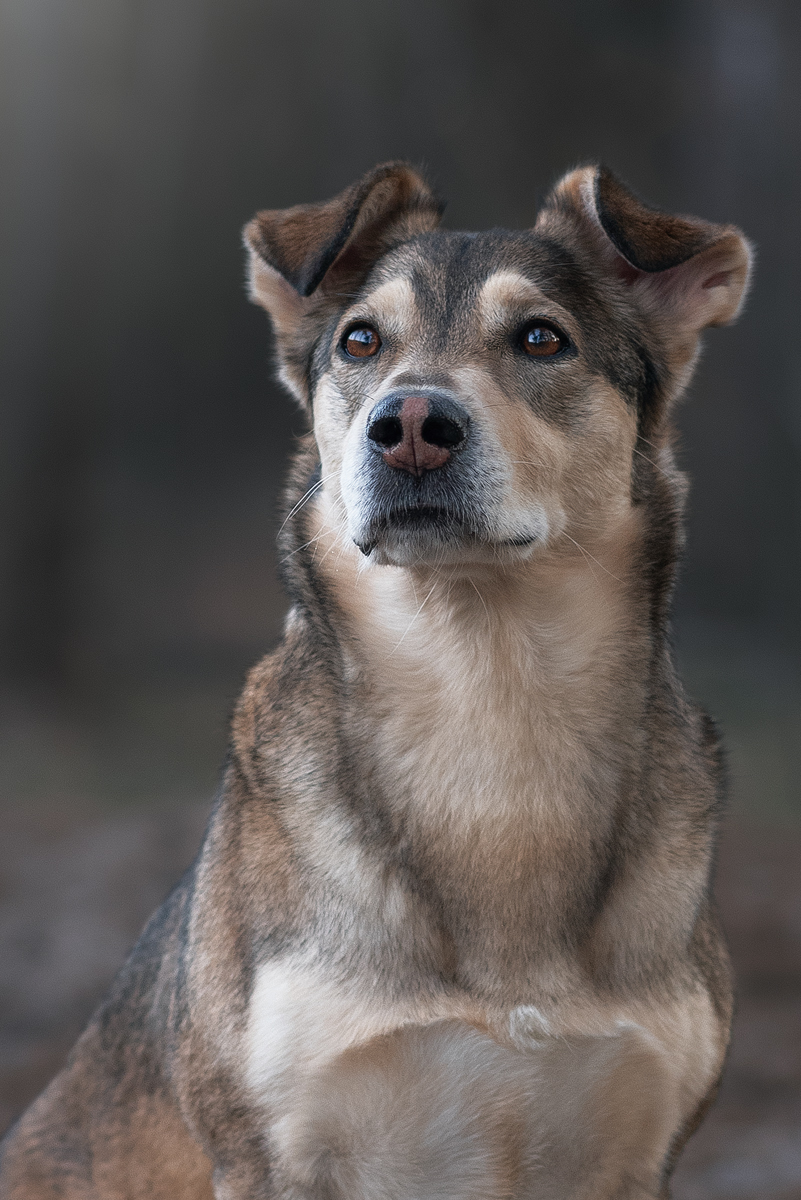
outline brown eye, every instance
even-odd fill
[[[369,325],[355,327],[348,332],[343,342],[343,349],[349,357],[364,358],[375,355],[381,347],[381,341],[377,333]]]
[[[567,340],[551,327],[545,324],[535,323],[527,328],[524,332],[522,342],[525,352],[532,357],[546,357],[555,355],[567,345]]]

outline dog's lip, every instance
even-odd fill
[[[510,538],[496,540],[475,528],[463,513],[443,505],[422,504],[398,506],[385,513],[374,523],[369,536],[356,543],[363,554],[369,555],[382,539],[382,535],[393,529],[413,530],[417,527],[441,525],[468,536],[471,541],[485,542],[488,546],[494,544],[499,549],[519,549],[527,547],[538,541],[540,537],[535,533],[522,533]]]
[[[464,533],[476,536],[476,531],[472,529],[462,513],[443,505],[427,504],[395,506],[373,521],[369,536],[363,540],[356,543],[364,554],[369,554],[382,539],[382,535],[394,529],[414,530],[415,527],[438,526],[453,530],[457,528]]]
[[[510,547],[524,547],[532,544],[538,540],[537,534],[524,534],[513,538],[502,541],[498,545]]]
[[[400,523],[446,520],[449,524],[464,524],[463,516],[443,505],[422,504],[398,507],[390,510],[381,520],[381,524],[385,526]]]

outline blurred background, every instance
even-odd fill
[[[276,502],[300,416],[273,383],[268,322],[245,300],[240,228],[256,209],[326,198],[378,161],[400,156],[422,166],[447,203],[448,227],[527,226],[554,178],[580,161],[603,160],[652,204],[740,225],[757,244],[757,279],[745,317],[734,328],[713,332],[680,418],[682,458],[692,477],[688,552],[678,596],[677,643],[687,679],[725,729],[732,777],[732,809],[721,855],[721,895],[740,974],[740,1027],[721,1104],[689,1154],[676,1190],[679,1197],[801,1198],[801,337],[801,7],[792,0],[505,0],[373,0],[0,0],[0,339],[0,823],[0,1129],[49,1077],[144,920],[195,851],[225,748],[227,716],[246,670],[277,638],[285,603],[275,577]]]

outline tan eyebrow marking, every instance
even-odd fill
[[[416,311],[415,293],[410,280],[405,276],[399,276],[386,281],[364,297],[362,305],[365,309],[375,313],[376,317],[400,325],[412,319]]]
[[[540,289],[529,279],[517,272],[504,269],[493,274],[483,283],[478,299],[478,310],[483,324],[488,328],[503,322],[510,307],[526,304],[544,303],[546,298]]]

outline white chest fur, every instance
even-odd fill
[[[668,1010],[626,1014],[593,1013],[584,1032],[569,1031],[552,1038],[542,1017],[531,1010],[482,1015],[460,1000],[384,1002],[367,988],[346,987],[327,980],[319,967],[278,960],[260,968],[253,991],[245,1047],[246,1073],[250,1094],[263,1111],[270,1152],[289,1196],[326,1195],[346,1200],[522,1200],[533,1195],[550,1200],[611,1195],[625,1173],[651,1188],[677,1116],[697,1089],[700,1095],[716,1063],[698,1049],[710,1045],[708,1005],[703,997],[688,997]]]

